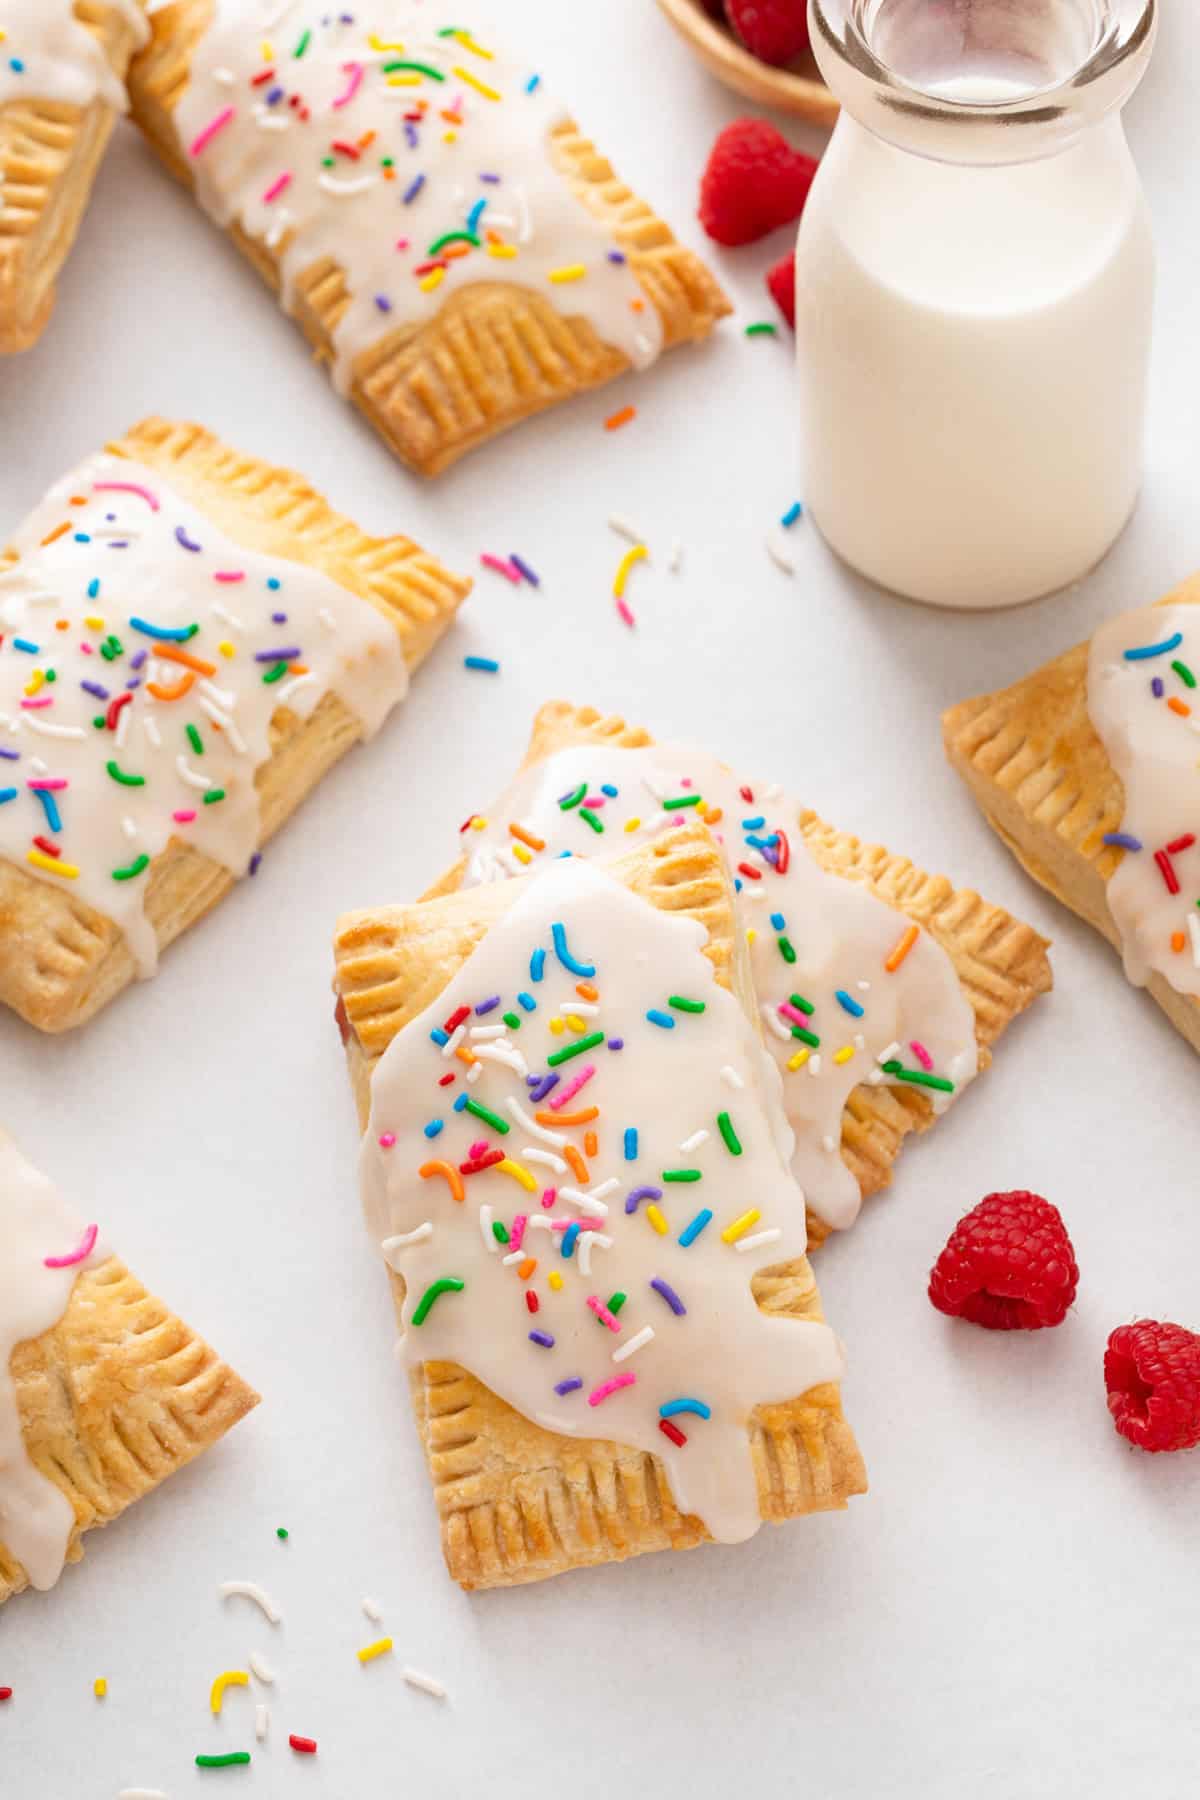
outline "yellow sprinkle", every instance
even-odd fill
[[[416,74],[393,75],[387,78],[387,85],[399,87],[420,85],[424,78]]]
[[[518,844],[513,844],[512,849],[518,860],[524,864],[529,864],[532,860],[530,852],[522,846]]]
[[[556,1035],[560,1035],[564,1029],[564,1021],[560,1018],[556,1016],[549,1019],[548,1024],[550,1031]]]
[[[548,273],[548,279],[551,283],[560,284],[585,278],[587,271],[586,265],[579,263],[562,266]]]
[[[93,1691],[96,1698],[101,1699],[105,1698],[107,1694],[107,1682],[105,1678],[101,1677],[95,1680],[93,1686]]]
[[[833,1058],[834,1063],[840,1065],[844,1064],[852,1058],[855,1052],[853,1045],[846,1045],[837,1051]]]
[[[499,1164],[495,1165],[499,1171],[510,1175],[519,1182],[522,1187],[528,1191],[535,1191],[538,1185],[537,1181],[528,1170],[522,1165],[509,1158],[504,1158]]]
[[[790,1072],[794,1072],[803,1067],[808,1058],[810,1053],[807,1048],[803,1048],[789,1058],[786,1066]]]
[[[84,622],[89,629],[97,630],[101,630],[105,628],[105,622],[104,617],[92,614],[93,615],[85,615]]]
[[[647,1208],[646,1217],[654,1229],[659,1235],[666,1235],[668,1228],[667,1221],[657,1205],[652,1204]]]
[[[561,1290],[563,1286],[563,1276],[557,1271],[551,1271],[548,1276],[548,1281],[551,1288],[556,1292]]]
[[[270,62],[274,60],[274,51],[272,43],[268,40],[263,40],[261,47],[262,58],[264,62]]]
[[[368,39],[369,47],[378,52],[395,52],[403,54],[405,48],[404,44],[398,41],[382,41],[377,34],[371,33]]]
[[[33,866],[55,875],[68,879],[77,879],[80,873],[78,866],[47,856],[36,850],[28,850],[25,859]]]
[[[493,258],[509,260],[516,258],[518,253],[516,247],[505,244],[489,244],[487,248],[487,254]]]
[[[630,833],[638,829],[642,823],[639,817],[631,817],[625,824],[624,829],[626,833]]]
[[[491,51],[480,45],[474,40],[468,31],[459,29],[453,33],[454,38],[465,48],[484,59],[489,61],[494,60],[494,55]]]
[[[357,1657],[360,1663],[364,1665],[393,1650],[393,1641],[391,1637],[384,1637],[361,1649],[357,1653]]]
[[[35,668],[24,690],[26,696],[35,695],[45,682],[45,672],[39,668]]]
[[[748,945],[752,946],[756,940],[758,934],[755,928],[751,927],[746,930],[746,940]]]
[[[235,653],[235,647],[231,641],[227,639],[220,641],[218,645],[219,652],[226,658],[232,658]]]
[[[443,136],[443,141],[447,144],[453,144],[457,142],[457,132],[449,129]]]
[[[739,1217],[721,1232],[722,1240],[731,1244],[746,1233],[761,1217],[761,1211],[756,1208],[751,1208]]]
[[[456,78],[461,79],[486,98],[492,101],[499,101],[502,97],[498,91],[481,81],[467,70],[461,67],[455,67],[452,71]]]
[[[614,578],[613,595],[617,598],[623,597],[630,572],[637,563],[648,558],[648,549],[643,543],[630,547],[622,557]]]
[[[242,1687],[249,1687],[249,1676],[246,1672],[238,1670],[230,1670],[219,1675],[212,1684],[210,1699],[211,1710],[214,1715],[220,1714],[226,1689],[231,1686]]]
[[[574,1031],[578,1034],[583,1034],[587,1032],[589,1028],[587,1022],[576,1014],[568,1014],[565,1018],[565,1023]]]
[[[471,822],[472,829],[479,831],[486,829],[489,822],[484,816],[476,815]]]
[[[422,291],[430,292],[437,288],[445,278],[445,268],[440,265],[420,280],[419,285]]]

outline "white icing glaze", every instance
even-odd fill
[[[352,383],[355,358],[396,329],[429,321],[453,291],[480,281],[517,283],[551,298],[563,312],[583,316],[638,368],[652,362],[662,345],[661,321],[618,251],[610,231],[588,211],[548,159],[549,132],[566,116],[529,67],[472,38],[438,37],[438,26],[462,24],[463,15],[393,3],[339,9],[309,0],[266,7],[262,0],[217,0],[215,18],[191,61],[189,82],[174,115],[180,148],[195,176],[199,200],[222,227],[234,223],[282,254],[283,306],[292,309],[296,278],[326,257],[342,266],[351,300],[334,330],[336,384],[345,392]],[[465,231],[477,205],[479,246],[445,262],[442,276],[416,274],[443,233]],[[389,66],[401,62],[424,63],[444,79]],[[583,277],[555,283],[552,273],[583,265]]]
[[[700,1517],[716,1540],[737,1542],[756,1531],[760,1518],[746,1426],[755,1404],[782,1402],[841,1375],[842,1349],[827,1326],[762,1313],[750,1293],[753,1272],[803,1255],[805,1215],[787,1166],[792,1137],[779,1105],[779,1079],[742,1007],[715,979],[699,922],[659,912],[592,864],[572,860],[550,868],[525,891],[429,1008],[394,1039],[373,1074],[371,1115],[360,1164],[370,1232],[406,1278],[402,1351],[409,1364],[444,1358],[458,1362],[529,1418],[557,1433],[617,1440],[661,1456],[679,1507]],[[433,1158],[459,1167],[479,1142],[499,1149],[532,1179],[527,1148],[545,1136],[525,1126],[536,1110],[562,1120],[595,1106],[598,1147],[583,1188],[556,1178],[553,1199],[496,1166],[463,1176],[465,1200],[457,1202],[445,1178],[417,1173]],[[430,1035],[462,1006],[476,1007],[496,995],[487,1019],[520,1018],[504,1039],[521,1061],[481,1063],[476,1079]],[[573,1009],[578,976],[555,951],[554,924],[565,925],[565,952],[593,974],[600,1012],[578,1022],[607,1040],[550,1070],[547,1057],[585,1039],[569,1025],[556,1036],[548,1021]],[[689,1441],[678,1447],[659,1429],[660,1407],[681,1396],[710,1407],[711,1418],[677,1417]],[[451,1276],[466,1282],[463,1292],[442,1294],[419,1326],[412,1323],[429,1284]],[[557,1218],[595,1221],[565,1257]],[[605,1303],[618,1290],[628,1296],[610,1330],[586,1301]],[[456,1093],[508,1122],[508,1134],[452,1104]],[[524,1065],[560,1079],[544,1099],[521,1076]],[[512,1235],[519,1214],[529,1219],[516,1250],[489,1232],[494,1217]],[[751,1207],[762,1220],[743,1221],[742,1252],[722,1234]],[[678,1240],[702,1208],[714,1216],[688,1247]],[[636,1379],[593,1405],[588,1397],[621,1374]],[[583,1127],[559,1123],[557,1137],[583,1148]],[[651,1282],[664,1280],[687,1310],[681,1317]],[[727,1113],[741,1153],[727,1149],[718,1124]],[[663,1181],[664,1170],[698,1169],[696,1182]],[[628,1196],[645,1185],[659,1192],[626,1211]],[[709,1137],[688,1155],[679,1150],[702,1127]],[[522,1278],[520,1252],[538,1259],[535,1275]],[[699,1012],[670,1007],[672,996],[703,1003]],[[652,1008],[675,1020],[668,1030],[646,1019]],[[445,1122],[431,1143],[422,1129],[436,1117]],[[540,981],[530,960],[536,948],[546,954]],[[590,1067],[594,1073],[574,1098],[570,1085]],[[554,1391],[564,1379],[583,1383],[565,1396]],[[636,1154],[629,1160],[625,1131],[637,1132]],[[530,1330],[545,1331],[553,1346],[531,1342]],[[526,1289],[539,1296],[536,1316],[527,1311]],[[449,1089],[437,1084],[449,1070],[458,1076]]]
[[[46,881],[62,883],[121,927],[143,976],[156,967],[156,934],[144,914],[145,870],[121,880],[113,877],[181,838],[240,876],[259,843],[260,819],[255,773],[269,756],[269,722],[280,705],[306,719],[326,692],[336,692],[371,735],[407,688],[407,675],[397,630],[370,604],[310,567],[244,549],[170,488],[160,473],[122,458],[95,456],[54,487],[14,536],[19,558],[0,578],[0,854]],[[268,649],[299,650],[276,681],[263,679],[280,665],[260,659]],[[32,844],[37,835],[59,849],[60,876],[46,867],[55,859]],[[185,643],[162,642],[143,627],[187,635]],[[109,763],[144,785],[124,785],[109,772]],[[61,783],[41,801],[38,783]],[[106,658],[114,636],[121,651]]]
[[[1107,622],[1093,636],[1089,657],[1088,707],[1092,723],[1125,790],[1125,808],[1120,830],[1140,847],[1126,849],[1107,886],[1106,899],[1120,935],[1128,980],[1142,986],[1156,972],[1181,994],[1200,995],[1200,828],[1200,695],[1179,669],[1200,680],[1200,607],[1178,605],[1146,607]]]
[[[911,1072],[953,1082],[953,1092],[921,1086],[937,1110],[942,1110],[978,1070],[974,1018],[947,953],[923,930],[894,973],[884,966],[912,923],[861,885],[825,872],[807,849],[798,827],[800,806],[778,790],[744,782],[705,753],[685,746],[662,745],[637,749],[596,746],[571,747],[520,775],[489,815],[484,830],[466,829],[460,840],[468,858],[467,885],[522,872],[524,855],[538,865],[559,854],[612,856],[672,828],[686,812],[664,808],[660,801],[702,795],[701,817],[708,816],[740,883],[739,913],[750,943],[750,960],[766,1038],[783,1079],[784,1106],[797,1140],[792,1166],[814,1214],[836,1228],[852,1223],[860,1204],[859,1186],[840,1154],[842,1111],[857,1084],[889,1080],[880,1063],[896,1058]],[[770,841],[781,828],[788,839],[788,866],[781,875],[771,859],[779,850]],[[509,832],[514,823],[545,844],[544,852],[532,852]],[[812,1006],[811,1015],[779,1013],[795,994]],[[560,801],[587,783],[585,802],[564,810]],[[863,1011],[860,1018],[836,998],[839,991]],[[795,962],[786,962],[781,938],[794,949]],[[933,1069],[925,1069],[913,1040],[926,1052]],[[816,1045],[794,1035],[800,1029],[821,1040]]]
[[[86,1224],[63,1200],[52,1183],[25,1160],[5,1133],[0,1132],[0,1517],[0,1541],[23,1566],[33,1587],[45,1590],[55,1585],[62,1571],[74,1521],[73,1507],[62,1491],[37,1470],[25,1450],[10,1363],[15,1347],[52,1329],[64,1315],[79,1270],[103,1262],[109,1253],[97,1242],[87,1258],[66,1268],[48,1268],[44,1259],[70,1257],[85,1241]]]
[[[76,19],[74,0],[2,0],[0,11],[0,105],[19,99],[47,100],[85,107],[98,95],[114,110],[125,111],[128,104],[123,83],[114,73],[96,36]],[[121,15],[134,27],[138,44],[146,42],[150,28],[137,0],[106,0],[110,11]]]

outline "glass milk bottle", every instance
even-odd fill
[[[1119,114],[1149,62],[1156,26],[1156,0],[809,0],[812,43],[824,76],[844,108],[808,200],[797,245],[797,338],[806,507],[842,559],[886,588],[935,605],[987,609],[1029,600],[1075,581],[1104,555],[1130,516],[1139,490],[1153,293],[1153,253],[1146,208]]]

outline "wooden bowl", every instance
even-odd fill
[[[820,127],[831,128],[839,113],[838,103],[823,82],[810,51],[785,67],[774,67],[759,60],[741,46],[727,27],[708,16],[701,0],[658,0],[658,5],[712,75],[732,89],[760,105],[782,108]]]

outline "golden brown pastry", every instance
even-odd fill
[[[467,451],[531,414],[651,362],[661,350],[705,336],[730,307],[711,274],[627,186],[546,92],[537,69],[456,23],[442,28],[421,8],[391,3],[341,12],[312,0],[291,7],[266,36],[253,0],[176,0],[154,15],[152,40],[130,70],[131,109],[157,152],[275,289],[338,384],[409,467],[435,475]]]
[[[607,866],[563,860],[541,875],[352,915],[340,921],[334,946],[339,1012],[364,1135],[363,1173],[369,1225],[388,1263],[451,1574],[466,1588],[507,1585],[651,1550],[746,1538],[765,1520],[839,1507],[866,1486],[862,1462],[839,1403],[840,1347],[824,1323],[805,1247],[804,1202],[785,1165],[783,1122],[748,1004],[748,977],[726,865],[705,827],[694,821]]]
[[[219,900],[239,876],[255,872],[263,844],[353,743],[378,728],[470,589],[408,538],[372,539],[334,511],[300,476],[236,452],[197,426],[149,419],[58,484],[22,527],[0,565],[0,999],[40,1029],[56,1032],[83,1023],[136,976],[153,973],[158,953]]]
[[[257,1404],[258,1397],[200,1338],[146,1291],[104,1244],[95,1224],[86,1224],[0,1130],[0,1604],[28,1586],[53,1587],[66,1563],[81,1559],[83,1533],[109,1522],[217,1440]]]
[[[1007,689],[963,702],[944,714],[945,750],[993,826],[1030,875],[1122,951],[1128,978],[1147,989],[1192,1047],[1200,1051],[1200,755],[1197,686],[1200,672],[1200,578],[1192,577],[1160,603],[1110,620],[1092,637]]]
[[[746,781],[692,746],[655,745],[648,732],[594,710],[553,701],[538,712],[523,767],[505,795],[462,828],[463,860],[431,890],[436,893],[546,865],[564,852],[602,857],[638,841],[651,841],[693,804],[723,842],[740,890],[738,901],[766,1041],[780,1068],[786,1113],[797,1138],[793,1169],[808,1199],[810,1245],[853,1221],[861,1199],[885,1186],[906,1133],[924,1130],[990,1059],[991,1048],[1009,1023],[1052,984],[1043,938],[1005,912],[879,848],[839,833],[773,787]]]
[[[40,337],[54,304],[54,283],[71,249],[117,114],[125,108],[124,76],[134,49],[144,44],[149,33],[140,0],[6,0],[0,12],[0,294],[0,354],[28,349]]]

